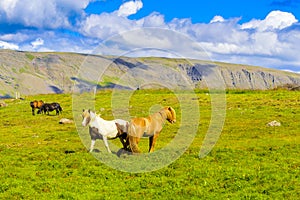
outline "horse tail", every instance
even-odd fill
[[[117,131],[117,133],[116,137],[120,137],[123,133],[122,128],[121,130],[121,125],[117,123],[115,123]]]
[[[133,121],[131,121],[128,126],[128,135],[134,137],[136,136],[136,129],[134,124]]]
[[[61,113],[62,113],[62,108],[59,104],[58,107],[58,108]]]
[[[138,145],[139,135],[138,137],[137,131],[135,126],[134,121],[132,121],[129,123],[128,130],[128,136],[129,144],[130,148],[133,153],[140,153],[140,151]]]

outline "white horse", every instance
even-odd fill
[[[108,145],[108,139],[112,139],[119,138],[122,143],[125,150],[126,150],[129,144],[127,138],[127,131],[129,122],[121,119],[118,119],[109,121],[105,120],[95,113],[89,110],[83,110],[82,115],[83,120],[81,125],[85,126],[89,125],[89,133],[91,137],[91,141],[90,152],[92,152],[93,151],[96,140],[97,139],[102,139],[108,152],[111,153],[111,151]]]

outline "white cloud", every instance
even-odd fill
[[[0,40],[6,41],[7,42],[20,43],[25,41],[29,38],[31,37],[29,35],[25,33],[18,32],[16,33],[12,34],[14,33],[12,33],[0,35]]]
[[[117,16],[116,13],[103,13],[99,15],[94,14],[89,16],[81,23],[80,32],[85,35],[89,37],[99,38],[100,39],[104,40],[113,35],[116,34],[126,31],[130,30],[138,26],[136,22],[123,17]]]
[[[214,17],[210,22],[210,23],[223,22],[226,20],[221,16],[218,15]]]
[[[4,49],[19,50],[19,46],[15,44],[6,42],[4,41],[0,41],[0,48]]]
[[[79,16],[83,13],[83,9],[87,6],[89,2],[94,0],[82,0],[78,1],[66,0],[49,0],[45,1],[37,0],[0,0],[0,22],[2,21],[7,22],[11,24],[20,24],[25,26],[43,28],[52,28],[71,27],[69,17],[75,13]]]
[[[226,19],[218,17],[214,17],[209,24],[195,24],[184,22],[181,20],[173,20],[171,27],[173,29],[186,34],[190,37],[199,42],[202,47],[206,50],[213,60],[228,62],[239,63],[269,67],[275,67],[289,66],[300,67],[300,58],[297,52],[300,52],[300,33],[299,29],[293,27],[299,26],[296,19],[293,14],[275,11],[269,14],[264,20],[252,20],[248,23],[239,25],[239,18]]]
[[[137,20],[132,20],[127,17],[134,14],[144,7],[141,0],[131,0],[122,4],[119,9],[111,13],[104,13],[87,15],[84,10],[88,4],[95,0],[84,0],[80,1],[68,0],[50,0],[46,1],[36,0],[0,0],[0,24],[14,24],[30,27],[35,27],[39,29],[23,29],[14,33],[6,33],[0,36],[0,48],[5,48],[35,51],[64,51],[89,52],[103,42],[117,35],[122,36],[110,46],[114,53],[128,51],[143,46],[169,50],[164,54],[173,55],[170,51],[184,52],[194,58],[202,58],[203,54],[199,46],[206,50],[207,54],[213,60],[271,67],[293,66],[293,71],[299,71],[300,61],[298,54],[300,50],[300,33],[299,26],[298,21],[292,13],[277,11],[270,12],[265,19],[254,19],[243,24],[239,23],[240,18],[225,19],[221,16],[214,16],[209,23],[193,23],[191,19],[175,18],[169,22],[165,21],[164,15],[154,12],[147,16]],[[195,42],[182,43],[176,35],[181,34]],[[155,31],[142,31],[130,32],[148,27],[159,28]],[[146,52],[155,55],[159,55],[160,51],[152,50]],[[135,52],[135,55],[142,55],[146,53],[142,52]],[[162,29],[171,30],[174,34],[170,34]],[[63,29],[65,33],[59,32]]]
[[[40,46],[44,44],[44,40],[41,38],[37,38],[35,41],[31,42],[31,44],[33,48],[34,49],[35,49]]]
[[[169,29],[161,28],[141,28],[122,33],[118,35],[115,35],[105,42],[97,49],[99,54],[110,55],[135,56],[153,56],[168,57],[191,58],[196,58],[205,60],[209,60],[208,54],[202,49],[200,45],[189,37],[179,32],[173,31]]]
[[[30,38],[29,38],[24,42],[20,44],[20,49],[23,51],[27,51],[48,52],[52,52],[56,51],[61,52],[72,52],[87,53],[91,53],[93,49],[95,44],[95,40],[87,38],[83,38],[78,36],[71,36],[67,34],[54,32],[55,31],[45,31],[45,32],[37,34],[32,33]]]
[[[164,16],[156,12],[151,13],[149,16],[147,16],[138,21],[137,22],[138,26],[143,27],[166,27],[165,20],[164,21]]]
[[[253,20],[247,23],[242,24],[241,28],[244,29],[257,29],[260,31],[272,30],[277,29],[283,29],[290,26],[298,21],[293,14],[287,12],[277,11],[271,11],[264,20]]]
[[[299,73],[300,75],[300,71],[295,71],[288,69],[281,69],[284,71],[295,73]]]
[[[120,7],[117,13],[118,13],[118,16],[126,17],[132,15],[132,14],[136,14],[138,10],[139,11],[143,6],[143,4],[141,0],[132,0],[134,1],[130,1],[126,2],[120,6]]]

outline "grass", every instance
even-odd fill
[[[35,56],[29,53],[26,53],[25,55],[31,62],[35,57]]]
[[[291,91],[228,91],[226,95],[227,106],[226,113],[226,119],[221,136],[212,151],[202,159],[198,157],[200,148],[209,124],[211,115],[210,96],[204,91],[197,91],[197,98],[200,108],[200,122],[195,138],[183,155],[169,165],[158,170],[146,173],[129,173],[116,170],[94,158],[104,157],[118,159],[116,155],[108,155],[101,141],[96,141],[96,148],[100,150],[90,155],[81,140],[74,124],[66,125],[58,124],[59,119],[63,117],[81,121],[77,113],[73,117],[72,96],[67,94],[30,96],[23,100],[5,100],[7,107],[0,108],[1,123],[0,128],[0,169],[0,199],[154,199],[297,199],[300,194],[300,183],[299,179],[300,165],[299,153],[300,149],[300,127],[299,123],[300,115],[300,93]],[[178,122],[172,125],[166,124],[158,140],[156,147],[157,151],[165,147],[174,137],[178,130],[182,114],[180,102],[174,93],[164,90],[141,90],[130,94],[129,112],[131,116],[144,116],[156,110],[159,106],[172,105],[178,113]],[[32,116],[29,102],[35,99],[60,103],[64,109],[62,116],[48,115],[40,115]],[[112,120],[114,111],[112,107],[111,91],[100,91],[95,97],[88,97],[91,102],[95,102],[95,110],[101,110],[101,117]],[[274,119],[282,123],[280,127],[269,127],[265,125]],[[148,140],[143,139],[140,145],[143,152],[147,151]],[[110,142],[118,147],[122,146],[118,139]],[[87,133],[87,129],[78,126],[78,130]],[[123,111],[117,114],[126,116]],[[131,159],[131,155],[124,159]]]

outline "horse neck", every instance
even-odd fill
[[[162,110],[158,112],[158,115],[160,115],[163,123],[165,121],[167,120],[167,115],[165,111],[163,110]]]
[[[99,115],[96,115],[92,118],[91,119],[90,124],[96,126],[96,125],[100,126],[100,127],[104,125],[105,121],[105,120],[100,117]]]

